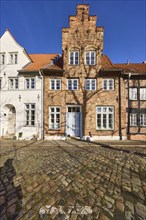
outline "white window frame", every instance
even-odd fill
[[[18,90],[19,88],[19,78],[9,78],[9,89],[12,90]]]
[[[36,107],[35,103],[25,103],[25,126],[35,127],[33,126],[35,126],[36,114]]]
[[[79,51],[75,50],[77,51],[70,51],[69,54],[69,64],[72,65],[79,65]]]
[[[112,106],[96,106],[96,129],[99,130],[114,130],[114,107]],[[105,123],[104,125],[104,121],[105,119]],[[110,122],[111,123],[111,127],[110,124]],[[99,125],[100,122],[100,127]],[[111,119],[111,122],[110,121]]]
[[[129,99],[132,100],[137,100],[137,88],[129,88]]]
[[[25,89],[35,89],[35,85],[36,87],[35,83],[36,85],[36,79],[33,77],[26,77],[25,80]],[[34,86],[32,86],[33,84]]]
[[[0,65],[5,65],[6,61],[6,59],[5,52],[1,52],[3,53],[0,53]]]
[[[9,55],[9,64],[18,64],[18,52],[10,52]]]
[[[53,106],[49,107],[49,129],[52,130],[60,130],[61,128],[61,107],[59,106]],[[59,122],[56,121],[59,120]]]
[[[130,113],[130,125],[131,127],[136,126],[137,126],[137,114],[135,113]]]
[[[146,88],[140,88],[140,100],[146,100]]]
[[[67,90],[78,90],[78,79],[67,79]],[[76,84],[74,83],[77,82]]]
[[[110,78],[108,79],[103,79],[103,90],[106,91],[113,91],[114,89],[114,79]]]
[[[96,53],[93,49],[93,51],[86,51],[85,54],[85,65],[95,65],[96,63]],[[93,57],[93,61],[92,59]],[[93,56],[92,57],[92,55],[93,55]]]
[[[140,114],[140,126],[146,126],[146,114]]]
[[[86,80],[85,78],[85,90],[94,90],[95,92],[96,88],[96,79],[91,79],[87,78]]]
[[[50,79],[50,90],[61,90],[61,79]],[[53,86],[53,84],[54,84],[54,85]]]

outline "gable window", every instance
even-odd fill
[[[35,78],[26,78],[25,81],[25,88],[28,89],[34,89],[35,87]]]
[[[96,58],[96,54],[95,51],[89,51],[85,52],[85,64],[88,65],[95,65],[96,60],[95,56]]]
[[[61,120],[60,107],[49,107],[49,129],[60,129],[61,125]]]
[[[140,88],[140,100],[146,100],[146,88]]]
[[[140,114],[140,126],[146,126],[146,114]]]
[[[9,78],[9,89],[18,89],[19,87],[19,82],[18,78]]]
[[[85,90],[96,90],[96,79],[85,79]]]
[[[70,59],[69,62],[70,65],[79,65],[79,51],[71,51],[69,55]]]
[[[9,53],[9,63],[12,64],[17,64],[18,62],[18,53]]]
[[[103,82],[103,90],[114,90],[114,79],[104,79]]]
[[[53,90],[60,90],[61,88],[61,80],[59,79],[50,79],[50,89]]]
[[[0,64],[3,65],[5,64],[5,53],[0,53]]]
[[[137,88],[130,88],[129,91],[129,96],[130,100],[137,100]]]
[[[35,104],[31,104],[29,103],[30,104],[25,104],[25,126],[35,126]]]
[[[130,126],[137,126],[137,114],[135,114],[131,113],[130,116]]]
[[[96,128],[99,130],[113,130],[114,128],[114,107],[109,107],[100,106],[96,107]]]
[[[67,86],[68,90],[78,90],[78,79],[68,79],[68,83]]]

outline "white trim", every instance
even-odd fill
[[[85,90],[88,91],[96,91],[96,79],[90,78],[86,78],[85,81]],[[92,83],[93,79],[95,83],[95,89],[92,89]],[[89,87],[91,88],[87,89],[87,83],[86,85],[87,81],[89,81]]]
[[[138,93],[137,89],[138,88],[129,88],[129,99],[132,100],[137,100],[138,97],[137,94],[138,96],[137,91]]]
[[[61,83],[61,79],[49,79],[50,83],[50,90],[57,90],[61,90]],[[54,80],[54,89],[51,88],[52,82],[50,81]],[[59,81],[60,83],[60,88],[58,89],[57,88],[57,81]]]
[[[72,51],[73,50],[69,51],[69,65],[79,65],[79,57],[80,55],[78,50]],[[75,55],[76,51],[78,54],[78,64],[75,64]],[[70,56],[72,52],[73,54],[73,64],[71,64]]]
[[[67,81],[67,90],[71,91],[74,90],[72,91],[77,91],[78,89],[78,83],[79,85],[78,80],[79,82],[78,78],[68,78]],[[72,88],[74,87],[74,83],[72,82],[75,80],[77,80],[77,89]],[[72,83],[71,88],[70,90],[68,87],[69,82],[68,84],[69,80],[71,80],[71,85]]]
[[[46,140],[66,140],[66,137],[65,136],[61,136],[57,135],[59,136],[55,135],[45,135],[44,138]]]
[[[48,113],[49,119],[48,117],[49,120],[48,121],[49,123],[48,130],[60,130],[61,128],[61,106],[49,106],[49,115]],[[52,122],[51,124],[51,114],[54,114],[54,123],[52,124],[56,125],[58,124],[60,126],[57,128],[52,128],[51,126]],[[59,123],[56,123],[56,115],[59,114],[60,116],[59,120],[60,118],[60,122]],[[51,108],[54,108],[55,111],[53,112],[51,112]],[[60,110],[58,113],[56,110],[58,107]]]
[[[96,54],[95,50],[91,50],[89,51],[85,51],[85,55],[84,59],[85,65],[89,65],[93,66],[96,65]],[[94,52],[94,64],[91,64],[91,53]],[[89,54],[89,64],[87,64],[86,55],[88,52]]]
[[[89,136],[84,136],[80,139],[83,140],[88,140],[86,141],[90,140],[88,141],[101,140],[105,140],[103,141],[108,140],[120,140],[120,136],[92,136],[92,138]],[[127,140],[127,136],[122,136],[122,140]]]
[[[109,78],[105,79],[102,79],[102,89],[105,91],[113,91],[115,89],[114,80],[113,78]],[[112,80],[112,89],[109,88],[109,81]],[[107,81],[107,89],[104,88],[104,81]]]

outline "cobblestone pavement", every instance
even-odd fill
[[[29,220],[34,219],[51,219],[60,220],[68,219],[70,220],[89,219],[110,220],[108,219],[121,220],[142,220],[146,219],[146,157],[145,153],[146,147],[145,143],[140,146],[131,144],[126,146],[111,143],[110,146],[106,143],[92,143],[75,140],[67,140],[64,141],[1,141],[0,148],[0,154],[1,158],[0,163],[0,219],[5,220],[24,219]]]

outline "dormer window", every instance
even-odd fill
[[[5,53],[0,53],[0,64],[3,65],[5,64]]]
[[[86,51],[85,54],[85,65],[95,65],[96,63],[96,52],[94,51]]]
[[[71,51],[69,54],[69,64],[72,65],[79,65],[79,51]]]
[[[18,53],[9,53],[9,63],[12,64],[17,64],[18,62]]]

